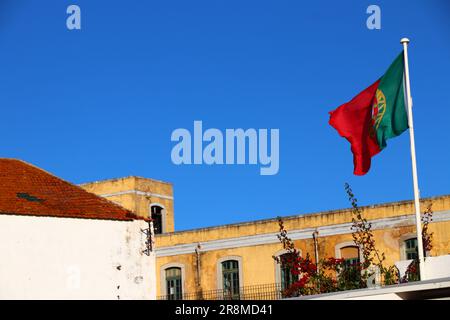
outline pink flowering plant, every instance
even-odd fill
[[[382,285],[388,285],[397,284],[401,282],[418,280],[418,260],[413,261],[408,268],[405,277],[399,280],[397,268],[392,265],[386,266],[386,259],[385,254],[377,249],[375,240],[372,230],[372,224],[363,216],[363,211],[359,206],[350,186],[346,182],[345,189],[352,207],[352,224],[351,228],[353,241],[361,250],[362,262],[357,259],[351,261],[329,257],[316,262],[311,259],[308,252],[304,258],[295,246],[294,242],[289,236],[282,219],[278,217],[279,232],[277,236],[283,248],[288,253],[281,256],[273,257],[277,263],[281,264],[290,271],[294,280],[282,293],[283,297],[289,297],[324,293],[356,289],[366,288],[370,279],[374,279],[374,269],[378,269]],[[423,214],[422,221],[424,225],[422,234],[424,242],[424,247],[428,252],[432,247],[432,234],[427,227],[432,220],[431,204]]]

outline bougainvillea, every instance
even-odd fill
[[[295,280],[281,293],[286,297],[316,294],[363,288],[367,287],[369,279],[373,279],[375,273],[374,268],[379,271],[382,284],[387,285],[397,284],[403,282],[419,280],[419,274],[418,270],[419,264],[417,259],[410,264],[403,279],[399,279],[397,268],[393,265],[386,266],[385,262],[386,258],[384,252],[380,252],[376,247],[376,243],[372,231],[372,224],[364,217],[362,208],[360,208],[350,186],[346,182],[345,189],[352,207],[352,225],[351,229],[353,241],[361,250],[363,260],[350,263],[344,259],[330,257],[313,262],[308,253],[303,258],[293,241],[289,238],[282,219],[278,217],[279,231],[278,238],[287,254],[273,258],[279,263],[288,268]],[[432,219],[431,204],[422,216],[423,228],[422,234],[425,252],[430,251],[432,247],[432,239],[433,233],[429,232],[428,226]]]
[[[433,232],[429,232],[429,223],[432,222],[433,211],[432,210],[432,202],[427,207],[421,218],[422,222],[422,232],[423,250],[425,255],[430,252],[433,246],[432,245]],[[416,281],[420,280],[420,266],[418,257],[418,253],[415,259],[411,262],[406,271],[403,277],[399,282],[407,282]]]
[[[332,257],[319,261],[319,268],[316,263],[312,261],[308,252],[304,258],[299,254],[299,250],[296,249],[293,241],[288,236],[282,219],[278,218],[280,231],[278,237],[287,253],[281,256],[273,257],[277,262],[289,268],[295,280],[290,286],[283,291],[283,296],[288,297],[323,293],[362,288],[366,286],[365,282],[367,278],[360,276],[364,266],[360,263],[349,264],[343,259],[337,259]]]

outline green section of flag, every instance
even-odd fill
[[[404,62],[403,52],[394,60],[394,61],[381,79],[376,94],[376,98],[374,102],[373,118],[374,122],[373,124],[380,149],[386,148],[386,140],[398,136],[408,128],[408,119],[405,104],[405,98],[403,82]]]

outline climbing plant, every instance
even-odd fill
[[[377,247],[371,224],[364,215],[363,209],[358,206],[358,201],[348,183],[344,187],[351,205],[352,223],[351,227],[353,242],[360,248],[363,261],[350,264],[346,260],[333,257],[324,258],[319,261],[312,261],[308,253],[302,257],[293,240],[289,237],[282,218],[278,217],[279,232],[277,236],[282,246],[289,253],[282,258],[274,256],[276,262],[282,264],[290,270],[295,280],[292,284],[283,290],[283,296],[288,297],[323,293],[365,288],[371,280],[373,285],[376,280],[375,274],[378,269],[379,281],[384,285],[391,285],[403,282],[418,280],[418,259],[414,260],[408,268],[404,277],[399,280],[398,269],[393,265],[387,265],[385,253],[380,251]],[[432,247],[432,234],[429,230],[429,224],[432,220],[433,211],[430,203],[422,217],[423,227],[422,234],[425,252],[430,251]]]

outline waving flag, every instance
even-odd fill
[[[370,86],[361,92],[350,101],[340,106],[335,110],[330,112],[330,117],[329,124],[335,128],[341,136],[345,138],[350,142],[353,155],[354,169],[354,175],[364,175],[369,171],[371,163],[371,158],[377,154],[387,146],[386,140],[398,136],[408,128],[408,118],[405,106],[405,99],[403,82],[404,62],[404,56],[403,51],[394,61],[383,76]]]

